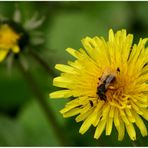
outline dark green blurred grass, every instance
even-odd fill
[[[44,58],[55,73],[59,73],[53,69],[56,63],[64,63],[73,58],[64,51],[68,47],[72,47],[77,49],[81,47],[81,39],[87,36],[104,36],[107,40],[108,29],[112,28],[116,30],[124,28],[130,33],[134,33],[135,37],[135,41],[137,41],[139,37],[147,37],[148,29],[147,31],[148,23],[148,2],[17,2],[23,16],[22,20],[24,20],[31,17],[34,12],[38,11],[41,16],[45,14],[46,18],[44,25],[40,29],[45,33],[46,39],[46,43],[44,48],[37,48],[36,50],[40,56]],[[47,122],[46,118],[39,105],[30,90],[26,82],[19,72],[17,68],[13,67],[11,74],[9,75],[6,69],[5,62],[0,65],[0,138],[0,146],[60,146],[60,145]],[[29,66],[34,77],[40,86],[41,91],[44,93],[48,101],[52,105],[55,115],[60,123],[66,131],[69,136],[73,141],[72,146],[132,146],[127,134],[122,142],[117,142],[117,134],[115,128],[111,136],[107,137],[103,134],[99,140],[93,140],[93,134],[95,129],[93,127],[83,136],[78,133],[81,123],[75,123],[74,118],[70,119],[65,119],[60,115],[59,110],[63,108],[66,100],[50,100],[48,97],[48,93],[56,89],[52,87],[52,82],[49,74],[42,69],[38,63],[32,60],[30,56],[26,56]],[[0,15],[4,15],[11,18],[15,8],[16,2],[0,2]],[[144,138],[140,137],[137,142],[140,146],[148,146],[147,142],[148,138]]]

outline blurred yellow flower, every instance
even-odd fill
[[[0,17],[0,62],[2,62],[6,57],[10,57],[14,54],[10,54],[8,53],[12,53],[16,54],[22,51],[26,48],[30,47],[33,48],[43,44],[45,40],[43,32],[39,30],[39,27],[43,24],[45,17],[39,17],[39,14],[37,13],[32,14],[32,17],[28,19],[28,18],[24,20],[20,10],[16,7],[16,10],[15,10],[12,18],[3,17]],[[14,57],[16,57],[15,55]],[[9,65],[9,62],[8,63]]]
[[[0,27],[0,62],[2,62],[10,51],[15,52],[13,53],[17,53],[21,50],[20,49],[18,45],[18,40],[20,39],[20,35],[13,30],[9,25],[5,24],[1,24]]]
[[[90,127],[92,124],[96,128],[94,138],[98,139],[101,135],[104,130],[107,136],[111,134],[113,125],[115,125],[118,132],[118,140],[122,141],[126,130],[131,140],[136,140],[136,136],[135,125],[138,127],[143,137],[147,135],[147,130],[145,125],[141,117],[148,120],[148,83],[148,48],[145,47],[148,38],[140,39],[139,43],[132,45],[133,39],[133,34],[126,34],[126,30],[116,31],[118,32],[114,34],[113,30],[109,30],[109,37],[108,41],[105,41],[104,38],[95,37],[93,38],[87,37],[81,41],[85,49],[79,49],[79,51],[75,50],[71,48],[66,49],[69,53],[77,59],[73,62],[68,60],[68,65],[58,64],[54,67],[62,72],[61,76],[54,78],[53,85],[65,89],[54,92],[50,94],[50,98],[65,98],[72,97],[72,100],[66,104],[65,108],[60,111],[64,117],[69,117],[77,115],[76,120],[77,122],[84,121],[79,131],[83,135]]]

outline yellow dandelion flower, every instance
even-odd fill
[[[13,30],[9,25],[5,24],[1,24],[0,27],[0,62],[3,61],[9,52],[10,50],[15,53],[17,53],[21,50],[20,49],[18,45],[18,40],[20,39],[20,35]]]
[[[148,48],[145,47],[148,38],[140,39],[139,43],[133,45],[133,34],[128,34],[127,36],[126,30],[116,31],[118,32],[114,34],[113,30],[109,30],[109,37],[108,41],[105,41],[104,38],[95,37],[93,38],[87,37],[81,41],[85,49],[75,50],[71,48],[65,50],[77,59],[73,62],[69,60],[68,65],[58,64],[54,67],[63,73],[58,77],[54,78],[53,85],[65,89],[54,92],[50,94],[50,98],[65,98],[72,97],[73,99],[66,104],[65,108],[60,111],[64,117],[69,117],[77,115],[76,122],[84,121],[79,131],[83,135],[90,127],[92,124],[96,129],[94,134],[94,138],[98,139],[101,135],[104,130],[105,130],[106,135],[111,135],[113,124],[117,130],[118,134],[118,140],[122,141],[126,130],[131,140],[136,140],[136,136],[135,125],[138,127],[143,137],[147,135],[147,130],[142,118],[148,120],[148,83]]]

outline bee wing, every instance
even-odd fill
[[[109,75],[106,80],[105,88],[107,88],[110,84],[115,78],[115,76],[113,75]]]

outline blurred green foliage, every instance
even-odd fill
[[[54,65],[57,63],[66,63],[66,61],[73,58],[64,51],[68,47],[72,47],[77,49],[81,47],[81,39],[87,36],[104,36],[107,40],[108,29],[112,28],[116,30],[124,28],[129,32],[135,34],[135,42],[140,37],[147,37],[148,31],[147,29],[148,25],[148,2],[70,2],[50,2],[0,2],[0,16],[6,16],[11,18],[16,6],[20,9],[24,20],[31,17],[34,12],[38,12],[40,16],[45,16],[46,18],[44,25],[40,29],[45,33],[46,41],[44,47],[38,47],[36,51],[49,65],[54,73],[58,73],[54,69]],[[19,72],[17,68],[13,67],[11,73],[8,73],[5,62],[0,64],[0,146],[60,146],[60,145],[46,119],[44,113],[37,102],[23,77]],[[39,64],[34,60],[30,56],[26,55],[26,60],[33,75],[39,85],[42,92],[44,93],[47,100],[52,106],[55,115],[72,141],[71,146],[133,146],[127,135],[122,142],[117,142],[117,134],[115,128],[111,136],[107,137],[104,133],[98,141],[93,139],[94,128],[90,128],[88,132],[83,136],[78,133],[81,123],[75,123],[74,118],[70,119],[65,119],[60,115],[59,110],[63,108],[66,100],[51,100],[48,98],[48,94],[57,88],[52,87],[52,79],[50,78],[50,74],[43,70]],[[138,138],[137,143],[142,146],[148,146],[148,137],[142,138],[141,136],[137,136]]]

